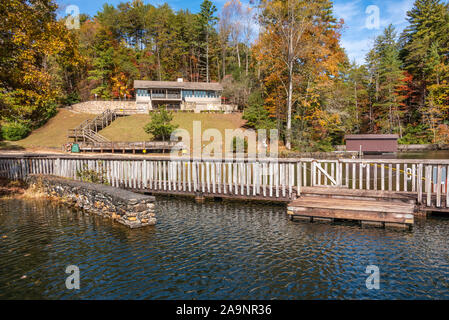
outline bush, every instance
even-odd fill
[[[25,138],[29,133],[31,131],[28,125],[18,122],[10,122],[3,124],[3,125],[1,129],[2,137],[5,140],[12,141],[16,141]]]
[[[84,164],[82,169],[76,171],[76,176],[82,180],[80,181],[86,182],[102,184],[110,185],[107,181],[106,173],[107,173],[105,169],[104,170],[103,162],[99,162],[98,167],[98,173],[97,171],[93,169],[89,169],[88,165]]]
[[[155,140],[163,140],[161,141],[169,140],[172,133],[179,126],[171,124],[173,118],[173,114],[165,109],[166,108],[161,107],[158,111],[154,113],[150,113],[151,117],[151,121],[144,127],[144,131],[149,134],[152,134]]]
[[[232,146],[231,144],[232,151],[233,153],[242,152],[247,153],[248,149],[248,141],[243,138],[238,137],[234,137],[232,141]]]
[[[408,124],[403,133],[402,137],[398,139],[398,144],[425,144],[432,143],[432,139],[431,132],[428,127],[428,126],[420,124]]]
[[[80,95],[76,92],[72,92],[65,96],[63,100],[63,104],[68,106],[81,102],[81,100]]]
[[[257,129],[267,129],[267,130],[276,128],[275,122],[271,119],[268,110],[264,106],[264,102],[261,93],[258,91],[254,91],[249,97],[248,102],[248,106],[244,110],[242,119],[247,120],[246,125],[252,128]]]

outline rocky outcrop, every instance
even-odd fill
[[[155,224],[156,220],[154,210],[155,202],[155,198],[151,196],[139,194],[105,185],[84,182],[61,178],[55,176],[41,175],[30,175],[26,178],[30,188],[43,192],[51,196],[60,198],[86,211],[110,218],[131,228],[136,228]]]

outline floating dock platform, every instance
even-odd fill
[[[417,207],[413,200],[406,194],[386,194],[381,192],[371,193],[369,199],[358,190],[319,188],[307,188],[302,194],[300,198],[294,200],[288,204],[288,214],[291,220],[297,219],[309,221],[332,222],[336,220],[351,220],[360,222],[362,226],[397,227],[411,227],[414,223],[414,216],[417,210]]]

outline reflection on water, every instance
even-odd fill
[[[168,299],[290,299],[363,298],[449,298],[449,219],[442,218],[419,221],[412,232],[377,229],[362,229],[356,226],[298,223],[287,220],[284,207],[235,203],[216,203],[196,204],[191,201],[168,198],[157,198],[158,225],[138,230],[130,230],[109,220],[84,214],[64,206],[45,201],[0,200],[0,299],[23,298]],[[65,267],[72,264],[78,265],[81,275],[81,289],[75,292],[65,289]],[[380,290],[368,290],[365,285],[367,265],[376,264],[380,269]]]

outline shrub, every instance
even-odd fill
[[[161,107],[157,112],[151,113],[151,121],[144,127],[144,131],[149,134],[152,134],[155,140],[160,140],[164,141],[169,139],[173,131],[177,129],[178,125],[174,125],[171,123],[173,119],[173,114],[165,109],[166,108]]]
[[[31,131],[28,125],[18,122],[8,122],[4,124],[3,125],[1,129],[2,137],[4,140],[15,141],[25,138],[29,133]]]
[[[276,127],[275,122],[271,119],[268,110],[264,106],[264,102],[261,93],[258,91],[256,91],[249,96],[248,105],[244,110],[242,119],[247,120],[246,125],[252,128],[257,129],[273,129]]]
[[[404,130],[402,137],[398,139],[398,144],[423,144],[432,143],[432,139],[431,132],[428,127],[428,126],[420,124],[408,124]]]
[[[242,152],[246,153],[248,149],[248,141],[243,138],[238,137],[234,137],[232,141],[232,146],[231,144],[232,151],[233,153]]]
[[[102,162],[99,162],[98,167],[98,171],[89,168],[87,164],[84,164],[82,169],[78,170],[77,169],[76,176],[81,179],[81,181],[86,182],[104,184],[108,185],[106,174],[106,170],[104,169],[103,164]]]

